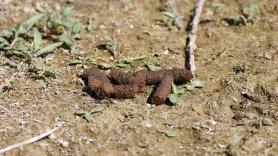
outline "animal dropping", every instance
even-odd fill
[[[172,82],[179,84],[184,84],[189,81],[193,78],[193,74],[189,70],[176,68],[165,70],[151,71],[143,70],[137,71],[133,73],[127,73],[122,71],[118,69],[111,69],[109,74],[106,74],[100,70],[95,68],[89,68],[84,70],[83,77],[88,80],[88,85],[89,91],[94,97],[98,99],[113,98],[125,99],[134,98],[136,94],[142,92],[146,89],[147,85],[159,84],[150,101],[153,104],[159,105],[165,103],[166,100],[171,90],[171,86]]]

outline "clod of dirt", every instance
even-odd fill
[[[245,112],[240,112],[238,111],[234,113],[233,119],[238,120],[240,120],[244,118],[245,116],[246,118],[246,116]]]

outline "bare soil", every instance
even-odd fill
[[[138,95],[133,99],[122,100],[116,99],[110,99],[99,101],[84,92],[78,76],[84,70],[79,66],[69,66],[73,56],[67,51],[60,49],[46,56],[47,63],[60,69],[57,79],[44,81],[31,78],[25,63],[20,63],[18,68],[12,68],[6,65],[6,61],[18,59],[6,57],[2,52],[0,58],[0,84],[4,84],[13,77],[18,78],[12,89],[0,93],[0,148],[23,141],[57,126],[61,126],[58,132],[52,136],[18,149],[7,152],[4,156],[31,155],[75,155],[79,156],[94,155],[215,155],[264,155],[273,156],[278,155],[278,26],[278,0],[239,0],[235,1],[227,0],[213,0],[206,2],[197,36],[196,64],[197,68],[196,77],[205,82],[205,87],[182,95],[176,106],[163,105],[159,106],[153,106],[146,103],[152,88],[146,92]],[[42,1],[34,0],[0,0],[0,30],[12,27],[34,13],[36,5],[42,4],[51,8],[62,8],[69,6],[74,8],[73,18],[78,19],[85,25],[89,17],[94,17],[94,30],[90,33],[82,31],[81,38],[78,42],[79,56],[89,56],[95,63],[102,61],[112,63],[112,58],[108,52],[97,49],[97,45],[103,42],[103,35],[111,35],[119,46],[118,53],[120,58],[144,55],[152,57],[154,53],[161,54],[154,60],[164,68],[179,67],[184,67],[184,51],[186,31],[182,30],[169,30],[167,26],[158,25],[156,21],[163,16],[159,10],[162,5],[159,0],[103,0],[99,1],[85,0],[77,0],[73,3],[69,4],[62,0],[46,0]],[[240,11],[242,4],[250,2],[258,5],[257,21],[239,25],[235,22],[242,15]],[[179,12],[183,17],[185,26],[189,21],[191,12],[194,7],[194,1],[175,0]],[[87,110],[100,104],[106,108],[100,113],[94,114],[91,123],[73,114],[78,109]],[[126,70],[133,71],[144,68],[144,61],[139,61]],[[176,132],[176,137],[168,137],[162,132],[171,129]],[[215,3],[224,3],[225,7],[215,7]]]

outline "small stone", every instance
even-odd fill
[[[274,119],[278,120],[278,112],[275,112],[274,115]]]
[[[166,55],[169,54],[169,50],[167,49],[162,53]]]
[[[238,102],[238,101],[236,97],[231,97],[234,102]]]
[[[236,112],[233,117],[233,119],[237,120],[241,120],[242,118],[246,117],[245,113],[243,112]]]
[[[56,136],[55,134],[50,134],[52,135],[49,135],[48,139],[49,137],[52,141],[53,140],[57,137]]]
[[[250,79],[249,77],[246,83],[246,89],[247,89],[252,93],[254,93],[255,89],[256,89],[257,85],[256,77],[251,77]]]
[[[142,122],[142,126],[146,128],[151,128],[152,126],[151,122],[149,120],[145,120]]]
[[[61,139],[61,140],[58,141],[59,144],[63,147],[68,147],[69,146],[69,142]]]
[[[276,84],[275,82],[275,86],[274,89],[275,87],[275,92],[278,96],[278,81]]]
[[[272,58],[272,57],[269,53],[265,53],[267,54],[264,54],[264,57],[269,60],[273,59]]]
[[[272,126],[273,124],[272,120],[268,118],[263,118],[262,123],[264,125],[268,126]]]
[[[258,115],[253,113],[245,113],[245,116],[250,119],[253,119],[258,118]]]

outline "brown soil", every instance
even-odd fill
[[[247,0],[248,2],[257,4],[259,20],[253,23],[249,22],[245,25],[231,25],[231,19],[240,19],[240,7],[247,1],[215,0],[206,2],[197,36],[196,64],[197,68],[196,77],[205,82],[205,87],[185,94],[179,99],[178,105],[174,106],[162,105],[156,107],[145,103],[151,91],[139,94],[133,99],[121,100],[113,99],[98,101],[82,90],[77,75],[83,72],[83,68],[68,65],[72,58],[70,53],[60,50],[46,56],[47,63],[60,69],[61,73],[52,81],[35,80],[29,76],[25,63],[21,63],[17,69],[5,65],[8,60],[17,58],[8,58],[1,53],[0,58],[0,84],[4,84],[14,76],[18,79],[11,90],[0,93],[0,149],[27,139],[39,134],[58,125],[63,127],[53,136],[4,154],[8,156],[17,155],[126,155],[237,155],[278,155],[278,16],[278,5],[277,0]],[[103,35],[109,35],[113,37],[119,47],[118,53],[120,58],[144,55],[151,56],[155,53],[161,54],[154,59],[163,67],[184,67],[183,49],[185,44],[186,31],[170,31],[167,27],[156,24],[156,20],[162,17],[159,8],[161,4],[159,0],[103,0],[99,1],[85,0],[78,0],[74,3],[68,4],[63,0],[46,0],[42,1],[34,0],[1,0],[0,5],[0,30],[11,27],[34,13],[34,6],[38,4],[54,7],[61,7],[70,6],[74,7],[74,18],[81,20],[84,25],[89,17],[93,17],[95,28],[91,33],[82,32],[82,38],[78,42],[78,48],[81,56],[89,56],[96,63],[101,61],[110,62],[112,58],[109,53],[95,48],[98,44],[103,43]],[[88,122],[80,117],[74,116],[74,112],[79,109],[87,110],[97,105],[103,105],[106,109],[100,113],[93,114],[92,122]],[[175,0],[180,14],[184,16],[185,25],[189,20],[189,16],[194,5],[194,1]],[[162,132],[170,128],[177,133],[175,137],[168,137]],[[142,62],[133,64],[129,70],[133,71],[144,68]],[[218,1],[225,4],[224,8],[214,6]]]

